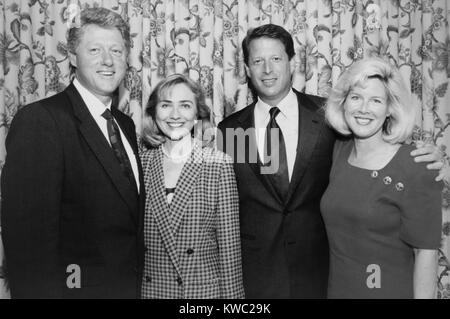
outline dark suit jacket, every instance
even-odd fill
[[[287,197],[285,203],[280,199],[265,174],[260,174],[260,165],[253,159],[249,158],[248,154],[256,154],[257,148],[254,133],[250,128],[254,128],[254,103],[224,119],[219,125],[218,145],[220,149],[225,150],[233,158],[240,200],[240,218],[244,285],[246,298],[326,298],[328,271],[328,243],[324,225],[320,212],[320,199],[328,184],[335,134],[327,127],[320,109],[324,102],[322,98],[306,95],[295,91],[298,99],[299,115],[299,135],[296,159]],[[233,132],[239,128],[247,130],[247,141],[244,148],[239,151]],[[240,158],[244,152],[246,158]]]
[[[34,103],[21,109],[14,118],[6,141],[7,155],[1,178],[2,202],[1,213],[2,232],[8,279],[12,298],[138,298],[143,264],[143,218],[144,190],[141,167],[139,161],[141,191],[139,196],[122,172],[114,153],[75,87],[71,84],[66,90],[54,96]],[[113,114],[132,147],[139,162],[134,123],[131,119],[113,108]],[[71,273],[66,270],[71,263],[80,266],[81,288],[69,289],[66,282]]]

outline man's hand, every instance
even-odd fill
[[[415,162],[428,162],[427,169],[434,170],[440,170],[439,174],[436,178],[435,181],[445,180],[450,181],[450,169],[448,161],[446,159],[446,155],[444,151],[439,147],[433,144],[425,143],[421,141],[417,141],[415,144],[417,148],[411,152],[411,156],[413,156]]]
[[[445,161],[444,159],[444,164],[440,171],[438,176],[436,177],[436,181],[438,181],[443,180],[447,186],[448,187],[450,188],[450,164],[448,159],[446,159]]]

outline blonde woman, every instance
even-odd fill
[[[441,199],[442,183],[435,181],[435,172],[426,169],[424,164],[414,162],[410,154],[414,147],[404,143],[412,134],[415,111],[408,92],[397,69],[380,58],[372,58],[355,63],[341,76],[328,101],[326,109],[326,119],[335,130],[348,138],[336,142],[329,186],[321,200],[321,209],[330,243],[330,271],[328,293],[328,298],[434,298],[437,280],[437,252],[441,237]]]

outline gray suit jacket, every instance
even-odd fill
[[[174,196],[169,207],[166,200],[163,170],[163,155],[161,147],[147,151],[142,156],[146,189],[148,194],[145,211],[145,241],[148,248],[146,253],[142,297],[148,298],[242,298],[244,294],[242,282],[241,256],[239,230],[238,199],[235,178],[230,158],[224,154],[196,144],[190,162],[186,163],[178,180]]]

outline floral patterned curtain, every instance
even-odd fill
[[[283,25],[292,35],[296,46],[294,87],[307,93],[325,96],[342,71],[358,59],[374,54],[383,56],[399,67],[415,98],[415,112],[419,114],[414,139],[432,140],[445,150],[450,144],[450,95],[448,88],[450,73],[450,29],[448,21],[450,14],[450,0],[298,0],[294,1],[266,0],[103,0],[1,0],[0,8],[0,169],[5,157],[4,141],[11,121],[18,109],[31,102],[59,92],[70,82],[69,62],[67,58],[66,31],[76,13],[85,6],[104,6],[117,12],[130,22],[132,41],[128,73],[120,91],[120,108],[133,117],[139,134],[142,110],[152,89],[163,77],[175,72],[185,73],[203,85],[216,123],[233,112],[246,106],[250,99],[243,64],[241,42],[249,28],[268,23]],[[450,192],[448,184],[444,192],[443,209],[444,222],[439,274],[439,298],[450,298]]]

